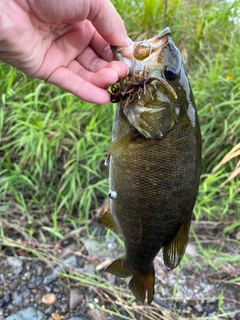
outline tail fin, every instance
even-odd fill
[[[116,260],[106,268],[105,272],[106,271],[120,277],[126,278],[127,277],[132,276],[132,279],[130,280],[129,287],[135,297],[144,303],[146,298],[146,293],[147,295],[147,299],[149,305],[152,301],[154,296],[155,274],[154,268],[153,265],[149,273],[142,273],[138,271],[133,271],[129,269],[125,264],[124,266],[124,259],[123,257]]]
[[[133,272],[133,276],[129,284],[129,287],[132,292],[136,298],[140,300],[144,303],[147,295],[147,300],[150,305],[152,301],[154,296],[155,275],[154,267],[152,267],[151,271],[147,274],[140,273],[139,271],[135,271]]]

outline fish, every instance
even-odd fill
[[[129,287],[135,297],[143,303],[151,304],[154,298],[155,275],[154,260],[158,252],[162,249],[165,268],[169,271],[177,267],[181,261],[186,249],[193,210],[198,192],[201,168],[201,135],[197,111],[192,91],[188,80],[180,53],[172,40],[170,28],[166,28],[156,37],[136,42],[126,47],[111,47],[117,60],[125,62],[129,66],[130,72],[126,78],[117,82],[112,88],[111,95],[111,101],[117,103],[112,132],[112,140],[107,147],[109,167],[109,208],[99,219],[100,224],[121,235],[124,243],[124,254],[109,265],[106,271],[120,277],[131,277]]]

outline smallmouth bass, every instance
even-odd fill
[[[192,213],[198,192],[201,162],[201,135],[195,103],[188,79],[186,75],[180,53],[174,44],[170,36],[170,29],[166,28],[156,37],[138,42],[128,47],[112,47],[116,59],[129,64],[130,72],[126,79],[116,83],[112,89],[111,100],[118,103],[113,126],[112,141],[108,147],[110,176],[109,209],[99,220],[101,224],[122,235],[124,243],[124,255],[112,263],[105,271],[121,277],[131,277],[129,287],[135,297],[143,302],[147,299],[149,305],[154,297],[155,272],[153,262],[158,252],[162,248],[165,267],[170,270],[178,266],[184,254],[187,245]]]

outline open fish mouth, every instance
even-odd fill
[[[157,68],[158,72],[155,72],[157,64],[161,64],[161,51],[168,45],[170,38],[170,29],[166,28],[157,36],[153,38],[135,43],[132,45],[125,47],[112,47],[112,50],[117,59],[126,63],[130,69],[129,75],[124,79],[119,81],[112,86],[110,95],[112,103],[119,103],[120,107],[125,107],[136,98],[140,100],[142,95],[148,93],[152,100],[154,99],[151,93],[151,88],[155,84],[159,83],[172,95],[174,99],[178,98],[174,88],[167,82],[159,71],[159,67]]]

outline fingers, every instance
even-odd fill
[[[127,33],[123,22],[112,3],[108,0],[102,0],[104,1],[98,0],[99,1],[90,1],[90,12],[87,18],[90,20],[95,28],[108,43],[115,46],[124,46],[128,45]]]
[[[92,22],[93,25],[103,38],[110,44],[116,46],[121,46],[128,45],[128,40],[126,31],[122,20],[110,0],[73,0],[69,1],[63,0],[38,0],[40,1],[32,0],[28,0],[27,2],[34,13],[40,20],[49,23],[68,23],[72,24],[86,19]]]
[[[124,64],[116,61],[109,63],[114,57],[110,48],[109,44],[107,44],[103,38],[98,34],[89,21],[86,21],[74,24],[68,32],[55,40],[45,54],[44,59],[40,68],[34,74],[30,74],[30,76],[37,77],[44,79],[48,78],[52,72],[61,66],[68,68],[68,66],[72,61],[76,60],[89,71],[96,72],[104,68],[112,68],[116,70],[120,78],[125,77],[128,71],[128,67]]]
[[[124,63],[117,61],[108,62],[102,59],[89,47],[87,47],[75,60],[82,66],[87,70],[88,70],[95,73],[105,68],[110,68],[114,69],[117,73],[118,74],[118,78],[124,78],[128,74],[129,70],[128,66]]]
[[[55,70],[47,80],[48,82],[58,86],[62,89],[74,94],[81,99],[91,103],[100,104],[106,104],[110,102],[110,96],[108,92],[103,88],[107,87],[115,82],[118,78],[117,72],[112,69],[108,69],[102,70],[96,74],[91,73],[86,70],[78,68],[79,74],[77,74],[71,70],[71,68],[75,69],[76,68],[73,64],[70,69],[68,69],[61,67]],[[87,82],[85,79],[81,78],[83,77],[87,79]],[[82,77],[78,75],[81,74]]]
[[[70,70],[76,74],[81,78],[101,88],[105,89],[114,84],[119,78],[119,74],[120,74],[122,78],[126,76],[126,71],[120,71],[121,68],[121,70],[126,70],[126,65],[118,62],[109,64],[104,68],[99,69],[101,70],[96,70],[96,72],[91,72],[87,70],[82,66],[75,60],[76,61],[71,62],[68,68]],[[119,68],[118,64],[121,64]],[[123,69],[121,67],[123,65]]]

